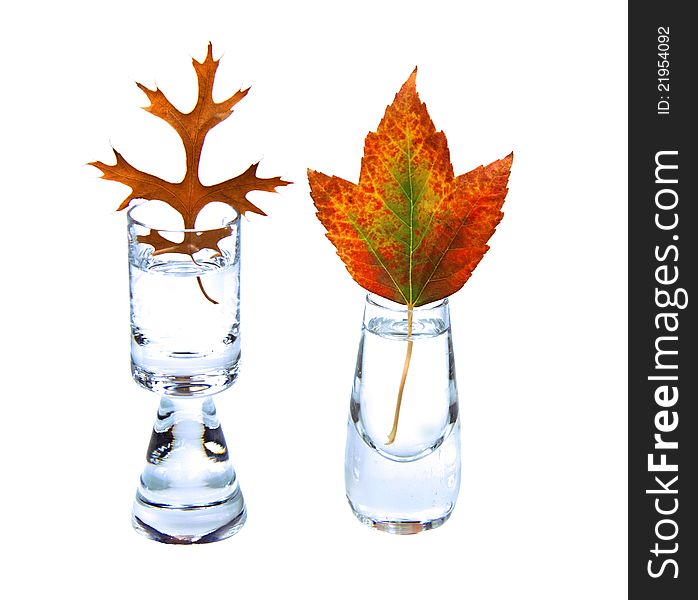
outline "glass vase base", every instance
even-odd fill
[[[146,462],[133,505],[133,524],[136,530],[151,539],[166,543],[190,544],[219,541],[235,534],[244,524],[246,515],[245,504],[212,397],[201,398],[162,396],[146,456]]]
[[[451,511],[444,515],[438,518],[426,521],[396,520],[384,520],[373,518],[362,513],[348,500],[353,513],[360,522],[369,527],[376,530],[396,535],[411,535],[437,528],[444,524],[450,517]]]
[[[151,504],[138,495],[133,503],[132,523],[135,530],[149,539],[163,543],[176,544],[200,544],[220,541],[235,535],[243,526],[246,520],[246,510],[243,497],[239,488],[234,495],[226,501],[206,506],[195,506],[180,508],[164,507]]]

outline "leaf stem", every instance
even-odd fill
[[[197,282],[202,293],[205,297],[209,301],[214,304],[218,304],[220,303],[208,295],[203,285],[202,280],[200,276],[197,276]]]
[[[405,384],[411,360],[413,345],[412,335],[413,311],[414,306],[408,303],[407,338],[407,349],[401,379],[397,399],[392,429],[388,437],[386,445],[391,445],[394,441],[396,436]]]
[[[216,305],[220,303],[208,295],[203,285],[203,282],[201,276],[197,276],[197,282],[201,292],[207,300]],[[190,256],[195,265],[199,265],[199,264],[191,253]]]

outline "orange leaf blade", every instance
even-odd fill
[[[372,247],[357,218],[347,207],[360,204],[362,200],[359,186],[338,177],[331,177],[316,171],[308,170],[312,198],[318,211],[317,215],[327,231],[327,236],[337,249],[337,254],[344,263],[351,276],[363,287],[388,298],[398,296],[402,298],[399,286],[391,277],[389,270],[382,264],[380,256]]]
[[[416,68],[388,107],[376,131],[367,134],[358,185],[309,170],[311,194],[318,210],[318,216],[352,277],[369,291],[403,304],[417,306],[446,297],[462,287],[488,248],[487,243],[502,217],[501,208],[507,192],[507,183],[513,155],[455,178],[445,135],[437,131],[417,93]]]
[[[449,208],[453,212],[443,228],[434,226],[430,254],[436,258],[436,262],[428,273],[421,275],[420,280],[425,283],[417,294],[416,306],[441,299],[461,289],[489,248],[487,244],[503,216],[501,209],[507,193],[507,185],[513,158],[512,152],[506,157],[457,177],[454,182],[452,196],[448,201]]]

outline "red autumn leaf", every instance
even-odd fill
[[[308,170],[309,182],[318,217],[327,230],[327,235],[353,278],[367,290],[407,306],[407,345],[404,366],[399,386],[392,430],[388,435],[387,444],[392,444],[396,437],[401,404],[413,349],[412,326],[414,307],[445,298],[461,288],[489,248],[487,244],[501,218],[513,154],[459,176],[454,176],[445,134],[437,131],[416,91],[416,68],[386,110],[376,132],[369,133],[366,138],[358,185],[337,177]]]
[[[358,185],[337,177],[309,170],[308,177],[318,217],[327,230],[327,234],[352,277],[367,290],[412,308],[447,297],[461,288],[488,249],[487,244],[501,218],[513,154],[459,176],[454,176],[445,134],[437,131],[416,92],[416,68],[386,110],[376,132],[367,134]]]
[[[249,89],[238,91],[229,98],[220,102],[214,102],[212,95],[215,76],[220,61],[213,59],[212,46],[209,42],[207,55],[203,63],[192,60],[198,81],[198,101],[190,113],[181,113],[159,89],[151,90],[141,84],[137,84],[150,100],[150,105],[145,110],[162,119],[174,128],[183,141],[186,157],[186,174],[181,182],[173,183],[139,170],[128,163],[121,154],[115,151],[116,165],[108,165],[99,161],[90,163],[101,170],[105,179],[119,182],[131,188],[131,192],[117,209],[125,209],[132,199],[160,200],[169,204],[182,215],[185,229],[193,229],[199,211],[210,202],[226,203],[241,214],[249,212],[265,215],[263,211],[246,199],[246,194],[254,190],[274,192],[275,188],[289,183],[278,177],[270,178],[259,178],[256,174],[258,163],[252,165],[241,175],[211,186],[204,186],[199,179],[199,164],[206,135],[211,129],[231,115],[233,107],[247,95]],[[139,240],[154,246],[155,253],[168,252],[179,252],[191,255],[203,247],[215,249],[218,241],[227,234],[225,229],[208,231],[204,236],[187,233],[182,243],[174,244],[154,231],[146,236],[139,236]]]

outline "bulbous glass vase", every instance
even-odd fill
[[[447,299],[408,311],[407,307],[370,294],[366,301],[348,422],[345,467],[346,494],[353,512],[360,521],[379,530],[397,534],[410,534],[438,527],[448,519],[455,505],[460,485],[460,425],[448,303]]]

